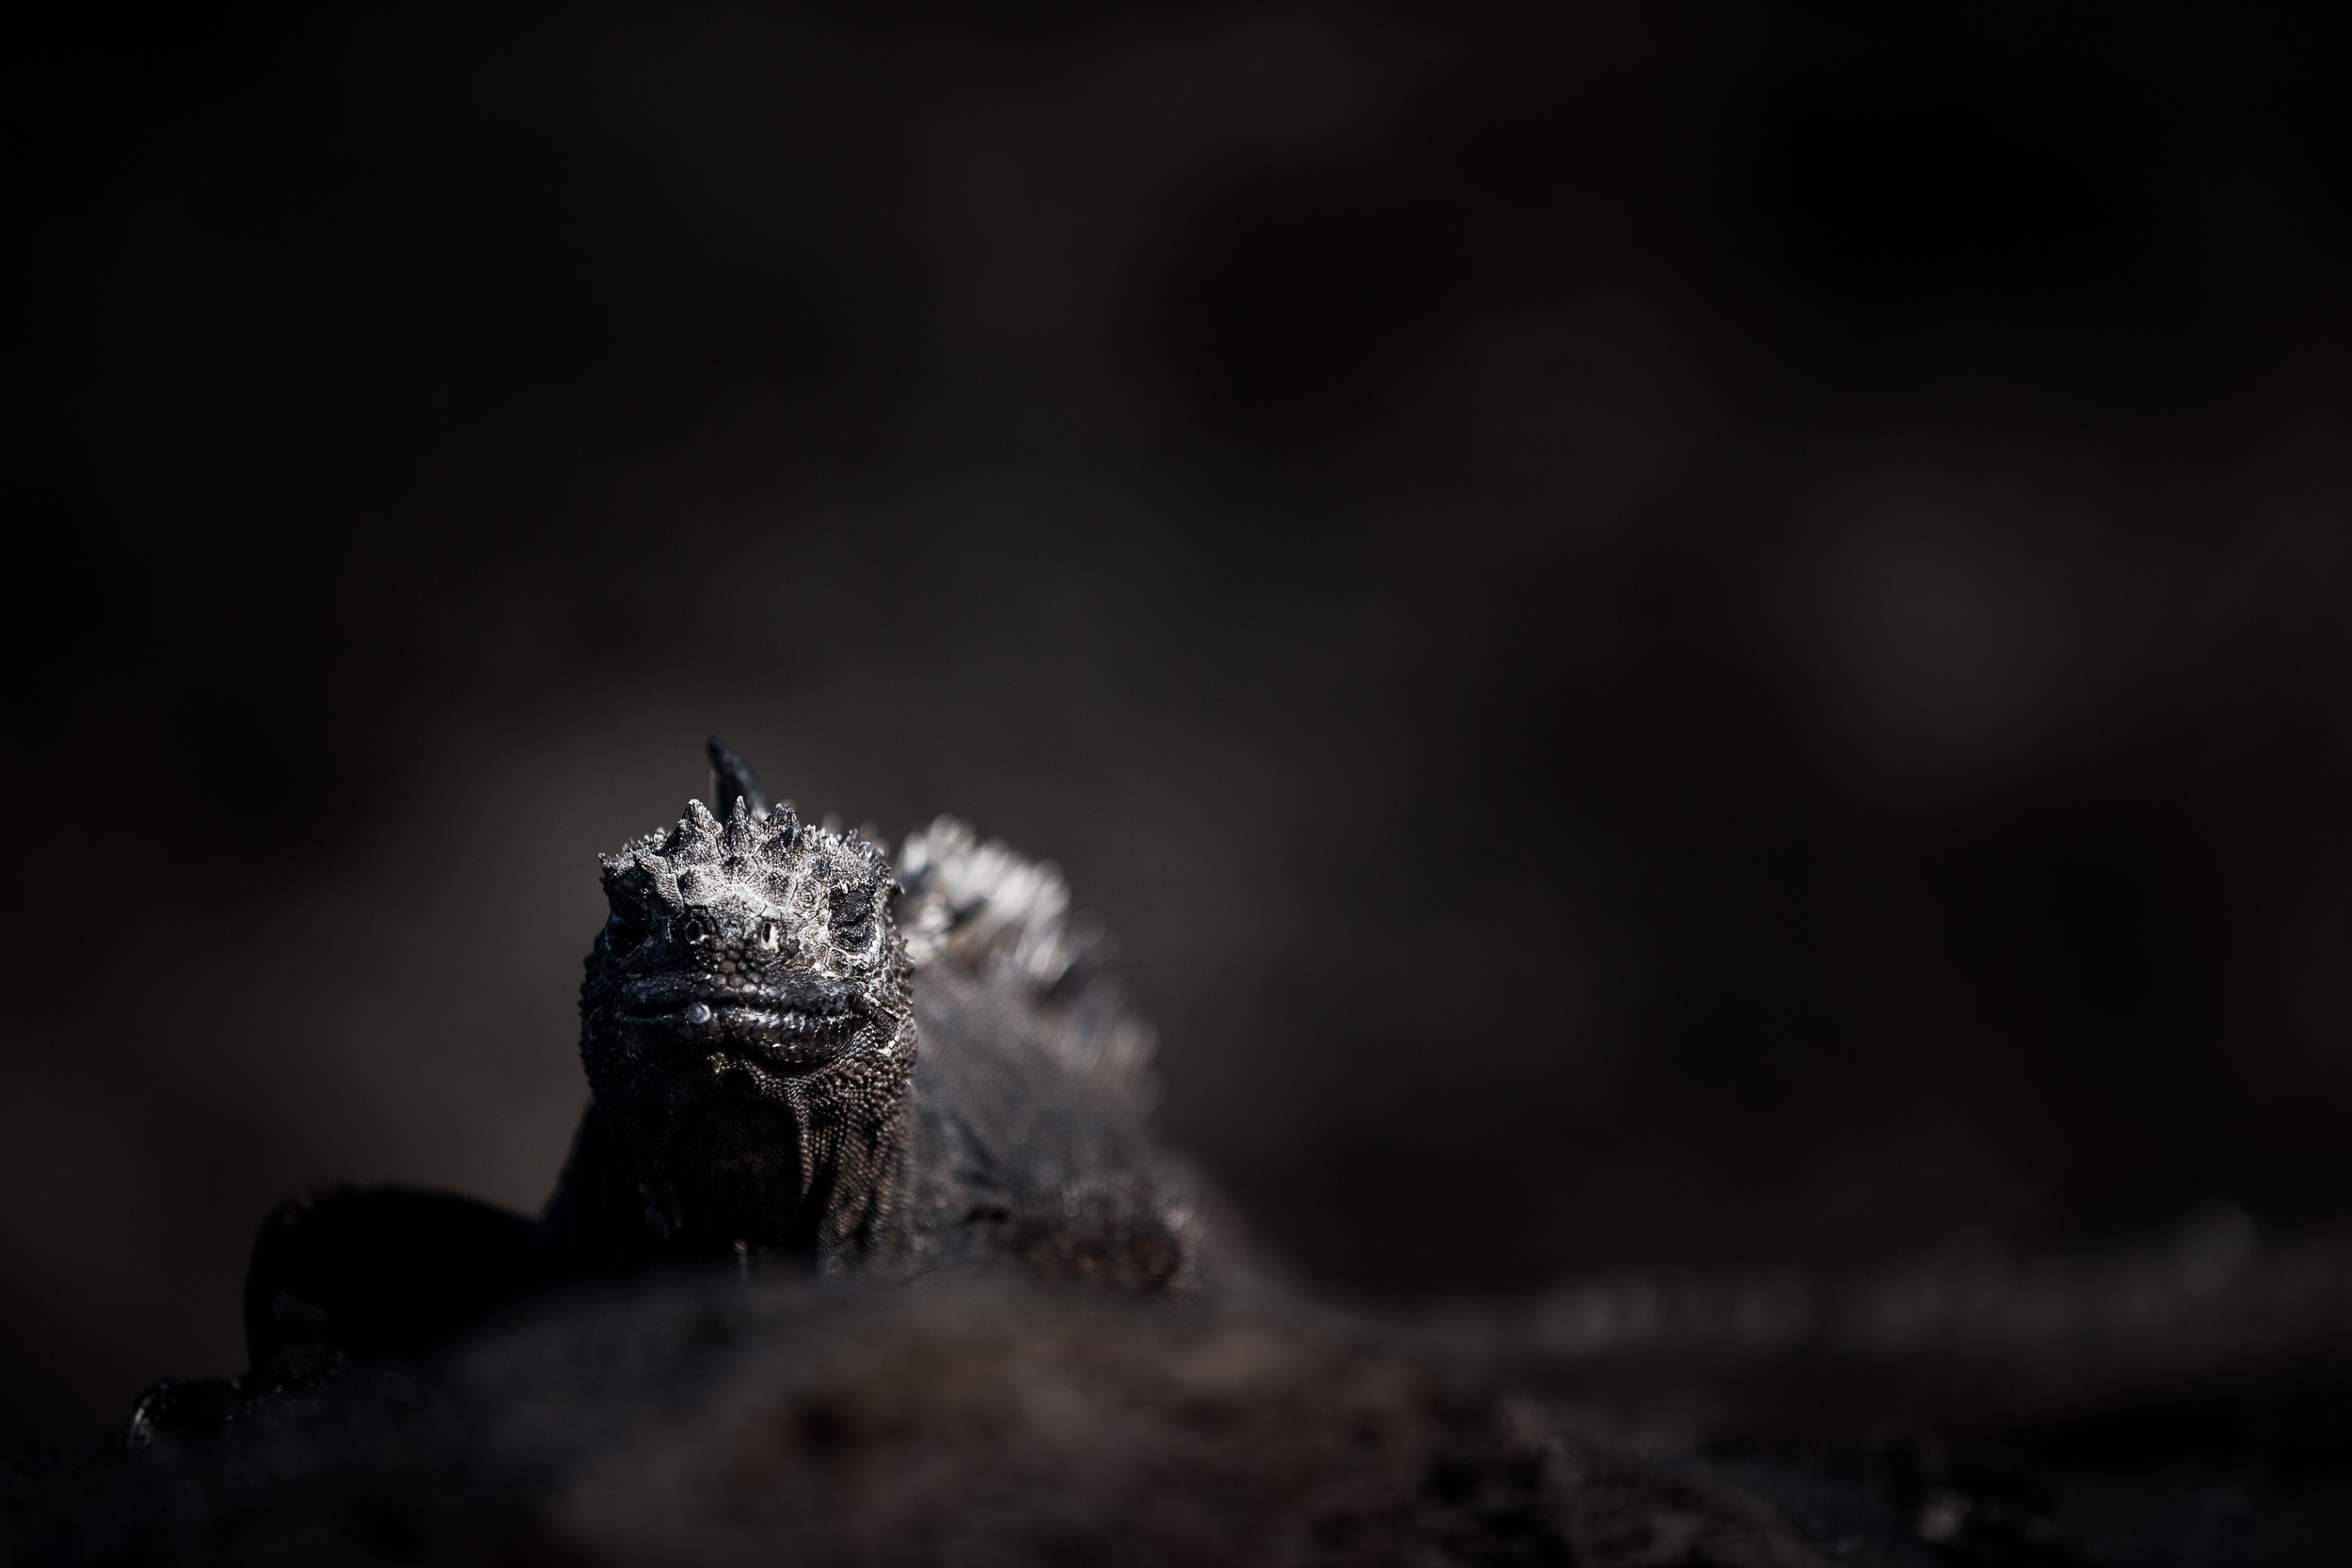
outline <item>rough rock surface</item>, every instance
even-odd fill
[[[632,1282],[589,1297],[541,1306],[437,1358],[358,1367],[249,1401],[229,1424],[123,1443],[17,1481],[5,1499],[12,1546],[23,1561],[740,1563],[1156,1564],[1635,1563],[1692,1560],[1765,1565],[1813,1561],[1803,1543],[1740,1490],[1697,1474],[1564,1442],[1538,1405],[1497,1398],[1443,1358],[1403,1352],[1391,1338],[1288,1307],[1205,1309],[997,1279],[919,1285],[748,1283],[711,1273]]]
[[[1890,1348],[1826,1336],[1735,1345],[1737,1316],[1697,1309],[1746,1287],[1624,1279],[1573,1288],[1669,1300],[1628,1343],[1563,1338],[1557,1300],[1412,1327],[1343,1319],[1272,1291],[1224,1291],[1207,1304],[1041,1284],[1016,1266],[917,1280],[743,1278],[725,1265],[643,1275],[512,1304],[440,1352],[358,1364],[317,1349],[194,1424],[117,1435],[83,1452],[0,1469],[0,1561],[305,1563],[1239,1563],[1577,1564],[1594,1568],[1809,1564],[2271,1565],[2340,1564],[2352,1539],[2352,1362],[2342,1355],[2352,1245],[2322,1234],[2277,1246],[2183,1310],[2106,1323],[2099,1377],[2067,1385],[2080,1350],[2026,1320],[2096,1319],[2145,1289],[2149,1253],[2018,1269],[2010,1288],[1932,1259],[1850,1282],[1859,1303],[1945,1268],[1945,1328]],[[2008,1374],[1967,1403],[1949,1400],[1992,1367]],[[2005,1343],[1982,1314],[2010,1315]]]

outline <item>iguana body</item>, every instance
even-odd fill
[[[594,1095],[554,1196],[536,1224],[462,1199],[394,1189],[322,1191],[289,1201],[265,1224],[247,1286],[247,1334],[256,1366],[288,1347],[319,1342],[356,1356],[415,1348],[518,1289],[594,1274],[709,1261],[907,1277],[946,1267],[1004,1261],[1044,1275],[1141,1291],[1188,1290],[1199,1278],[1197,1227],[1177,1181],[1143,1130],[1149,1037],[1099,963],[1103,939],[1070,921],[1060,877],[945,817],[909,837],[895,869],[875,843],[800,820],[787,801],[771,806],[747,766],[713,739],[714,811],[694,800],[675,829],[637,839],[603,862],[611,914],[585,963],[580,1051]]]

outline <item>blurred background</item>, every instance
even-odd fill
[[[2352,1204],[2352,260],[2344,96],[2328,51],[2195,20],[2083,30],[1915,21],[1899,33],[1693,11],[1255,7],[391,12],[87,32],[13,51],[20,451],[8,583],[5,806],[17,833],[0,1025],[0,1439],[95,1433],[155,1376],[236,1370],[244,1254],[267,1205],[310,1179],[403,1180],[538,1207],[586,1094],[573,1049],[579,963],[602,916],[594,858],[703,790],[706,732],[744,750],[778,794],[898,836],[942,810],[1062,864],[1161,1031],[1162,1123],[1313,1281],[1356,1299],[1419,1299],[1643,1263],[1868,1257],[1971,1227],[2041,1243],[2156,1226],[2217,1195],[2281,1225]]]

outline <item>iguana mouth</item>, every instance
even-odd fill
[[[622,1035],[641,1053],[706,1056],[714,1051],[729,1051],[769,1067],[814,1066],[833,1058],[854,1044],[870,1021],[862,997],[852,990],[806,987],[734,990],[691,983],[654,982],[628,987],[617,1014]]]

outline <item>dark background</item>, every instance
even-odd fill
[[[1505,1288],[1617,1264],[1864,1256],[1976,1226],[2034,1243],[2153,1227],[2218,1194],[2280,1225],[2352,1200],[2352,475],[2344,101],[2332,53],[2247,22],[1919,23],[1901,34],[1704,12],[1193,8],[1094,11],[681,9],[108,27],[13,51],[20,452],[8,576],[6,1008],[0,1022],[0,1436],[95,1432],[155,1375],[233,1370],[243,1253],[264,1207],[305,1179],[403,1179],[537,1207],[585,1094],[572,1049],[577,963],[600,918],[593,853],[675,815],[716,729],[804,807],[900,832],[944,809],[1059,863],[1125,940],[1127,975],[1162,1031],[1163,1122],[1313,1279],[1363,1297]]]

